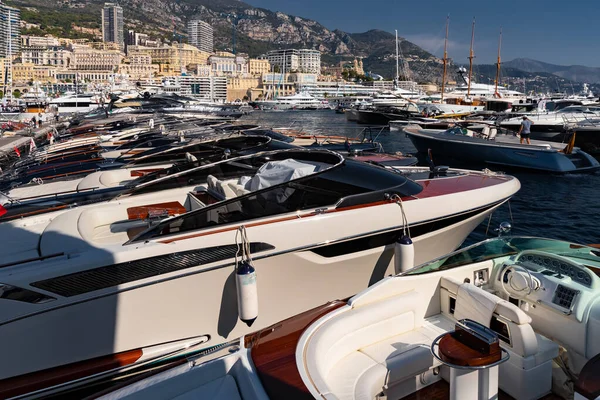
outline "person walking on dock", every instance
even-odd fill
[[[523,141],[526,140],[527,144],[531,144],[530,139],[530,129],[532,124],[533,126],[533,121],[529,120],[526,116],[523,116],[523,119],[518,133],[520,136],[520,143],[523,144]]]

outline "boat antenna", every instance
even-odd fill
[[[472,76],[473,60],[475,58],[473,50],[474,40],[474,38],[475,18],[473,18],[472,27],[472,35],[471,40],[469,58],[468,56],[469,62],[469,69],[468,82],[468,86],[467,97],[470,97],[471,83]]]
[[[441,100],[443,101],[444,94],[445,90],[445,86],[447,69],[447,45],[448,39],[449,19],[449,15],[447,16],[446,25],[446,32],[444,45],[443,66],[443,71],[441,89]]]
[[[498,90],[500,75],[501,61],[501,57],[500,52],[501,54],[502,33],[502,26],[500,29],[499,43],[498,48],[497,66],[495,82],[495,90],[494,95],[498,97],[500,97]]]

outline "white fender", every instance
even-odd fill
[[[414,246],[412,241],[410,237],[406,235],[402,235],[395,243],[394,252],[394,261],[395,273],[398,274],[406,271],[414,267]]]
[[[254,267],[246,261],[242,261],[237,265],[236,272],[236,281],[238,308],[239,318],[250,327],[258,316],[258,296],[256,274]]]

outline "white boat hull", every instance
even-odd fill
[[[201,335],[210,335],[209,347],[267,326],[330,300],[345,298],[394,273],[393,245],[373,247],[366,250],[333,256],[321,256],[313,249],[339,241],[380,234],[384,230],[400,230],[402,222],[399,206],[393,203],[384,206],[370,207],[256,226],[247,229],[249,241],[269,243],[274,249],[253,254],[258,277],[259,316],[251,328],[238,320],[235,280],[232,259],[185,269],[82,294],[58,296],[56,301],[34,305],[38,312],[25,316],[31,308],[25,307],[8,319],[6,312],[0,327],[0,343],[10,344],[1,347],[5,362],[0,367],[0,378],[7,377],[135,348]],[[466,192],[414,201],[405,201],[404,207],[416,233],[418,224],[439,221],[442,200],[448,210],[457,210],[458,220],[441,228],[415,236],[416,264],[444,255],[458,247],[473,229],[518,188],[518,181],[512,179],[498,187],[489,187],[473,193]],[[125,277],[136,268],[121,263],[138,260],[141,245],[147,258],[163,254],[167,245],[169,254],[235,244],[235,230],[196,238],[157,243],[142,243],[126,246],[130,249],[122,254],[108,254],[101,246],[87,251],[86,264],[102,261],[123,265],[117,274]],[[46,267],[67,271],[70,263],[81,263],[81,253],[74,253],[74,257],[62,257]],[[55,293],[45,292],[35,285],[31,288],[57,298]],[[23,267],[14,270],[31,274],[31,268]],[[467,214],[465,204],[474,204]],[[81,291],[81,284],[72,288]]]

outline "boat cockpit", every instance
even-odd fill
[[[457,329],[467,319],[483,326],[497,336],[506,358],[499,365],[497,385],[490,393],[500,390],[516,399],[538,399],[552,393],[562,398],[573,398],[573,386],[581,385],[577,378],[582,370],[590,369],[600,351],[600,253],[596,248],[555,240],[524,237],[504,237],[481,242],[378,283],[348,301],[347,305],[310,326],[301,337],[295,354],[304,360],[298,370],[313,395],[333,394],[336,398],[363,398],[355,393],[363,393],[370,398],[383,394],[390,398],[401,398],[432,384],[452,393],[462,393],[463,398],[472,398],[478,386],[459,388],[461,372],[456,372],[457,366],[436,357],[442,349],[435,350],[436,340]]]
[[[283,399],[291,393],[300,393],[305,397],[345,400],[383,398],[396,400],[408,398],[447,399],[509,398],[522,399],[600,399],[600,340],[600,251],[592,247],[554,240],[528,237],[500,237],[475,244],[377,283],[346,301],[333,301],[261,330],[199,356],[191,355],[187,361],[110,394],[131,399],[142,399],[152,395],[163,398],[178,398],[183,395],[204,398]]]
[[[141,241],[189,231],[214,227],[220,225],[271,217],[275,215],[293,213],[296,217],[304,210],[318,210],[322,213],[384,200],[384,190],[390,195],[409,196],[417,194],[423,190],[420,185],[401,175],[382,168],[347,159],[336,153],[328,151],[291,150],[268,152],[202,167],[144,185],[133,190],[130,194],[140,194],[198,183],[206,183],[205,189],[190,192],[188,199],[191,206],[191,212],[166,220],[135,237],[131,242]]]

